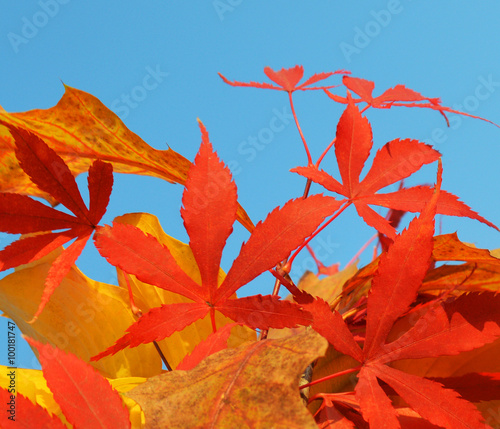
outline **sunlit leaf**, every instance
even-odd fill
[[[95,281],[87,277],[77,268],[73,266],[36,322],[32,324],[27,323],[35,312],[44,287],[44,280],[53,261],[62,251],[59,250],[9,275],[0,281],[0,310],[14,320],[23,334],[70,352],[87,361],[115,339],[128,326],[135,320],[129,307],[128,292],[115,286]],[[145,345],[137,349],[121,352],[113,357],[93,364],[105,377],[114,378],[132,376],[147,377],[161,373],[161,361],[153,345]]]
[[[311,331],[281,340],[266,340],[247,344],[234,349],[224,350],[208,357],[195,368],[189,371],[176,371],[152,378],[127,394],[140,404],[146,414],[146,427],[151,428],[164,427],[173,428],[232,427],[263,427],[312,429],[317,427],[313,418],[303,405],[298,390],[298,383],[302,372],[308,364],[326,351],[326,341]]]

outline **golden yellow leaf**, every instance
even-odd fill
[[[56,105],[48,109],[38,109],[17,113],[10,113],[0,110],[0,182],[0,192],[11,192],[39,196],[54,204],[53,198],[36,187],[21,169],[14,154],[14,141],[5,124],[14,125],[36,133],[63,158],[75,176],[87,170],[95,158],[112,163],[115,172],[154,176],[171,182],[184,184],[191,164],[187,159],[170,148],[163,150],[154,149],[127,128],[117,115],[110,110],[97,98],[83,91],[65,85],[65,93]],[[238,206],[238,219],[249,231],[254,227],[245,210]]]
[[[189,246],[167,235],[163,230],[156,216],[146,213],[132,213],[115,218],[114,222],[130,224],[153,236],[168,249],[180,267],[196,282],[201,283],[201,277],[195,259]],[[193,324],[163,340],[158,343],[169,364],[174,368],[181,362],[185,355],[191,352],[197,344],[208,336],[212,331],[212,326],[208,315],[207,317]],[[152,308],[167,304],[186,302],[192,302],[188,298],[142,282],[132,275],[127,275],[134,295],[144,304],[140,308],[144,313]],[[235,347],[247,341],[251,341],[256,339],[255,331],[243,326],[238,326],[232,329],[228,343],[229,347]],[[235,323],[218,312],[216,316],[217,327],[221,327],[229,323]],[[120,287],[127,288],[125,273],[117,268]],[[219,283],[221,283],[225,276],[224,272],[219,270]]]
[[[55,401],[41,370],[16,368],[16,388],[17,392],[28,398],[32,403],[37,404],[47,410],[51,414],[56,414],[68,428],[72,427],[65,418],[59,406]],[[140,406],[130,398],[124,395],[121,395],[124,402],[129,410],[132,429],[140,429],[144,426],[145,418]],[[108,380],[114,389],[121,393],[127,392],[148,380],[141,377],[125,377],[127,378],[112,379]],[[8,374],[10,370],[5,366],[0,366],[0,386],[9,386],[9,381]]]
[[[44,282],[52,262],[61,252],[60,248],[45,257],[30,264],[21,267],[15,272],[0,280],[0,310],[14,320],[23,334],[43,343],[49,343],[61,349],[72,353],[87,362],[95,355],[103,350],[125,331],[135,320],[130,310],[128,293],[119,287],[95,281],[86,276],[74,265],[61,284],[55,291],[45,309],[36,322],[28,324],[38,306],[44,287]],[[161,373],[161,360],[153,345],[149,344],[122,351],[92,364],[103,375],[109,378],[115,378],[133,376],[147,377]]]
[[[188,428],[192,429],[213,427],[222,428],[252,428],[315,429],[317,426],[312,416],[305,407],[299,395],[298,384],[303,371],[311,362],[326,351],[327,341],[311,329],[300,334],[281,340],[265,340],[246,344],[234,349],[226,349],[210,356],[193,369],[188,371],[173,371],[150,379],[126,394],[140,404],[145,414],[147,428]]]
[[[339,272],[321,279],[320,279],[314,274],[310,272],[306,273],[300,280],[298,285],[299,289],[306,291],[312,295],[323,299],[331,305],[337,297],[342,293],[344,284],[358,271],[356,264],[352,264]]]
[[[120,395],[123,401],[129,410],[132,429],[142,429],[145,425],[145,417],[143,412],[140,406],[132,399],[125,395]],[[116,379],[108,380],[114,389],[116,389],[120,394],[125,393],[143,383],[148,379],[140,377],[127,377]]]
[[[41,370],[17,368],[16,370],[16,388],[17,392],[25,396],[32,402],[39,405],[47,410],[49,413],[57,415],[65,424],[68,424],[59,406],[55,401],[51,392],[46,383],[46,381]],[[0,366],[0,385],[4,387],[9,385],[9,380],[7,375],[10,370],[5,366]]]

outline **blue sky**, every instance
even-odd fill
[[[43,0],[5,3],[0,14],[1,104],[9,112],[52,107],[64,93],[62,82],[93,94],[122,118],[125,124],[153,147],[165,150],[166,144],[192,161],[201,142],[196,117],[202,119],[221,158],[233,167],[240,202],[255,222],[264,218],[270,210],[303,193],[304,179],[287,171],[307,161],[290,113],[285,92],[229,87],[216,74],[220,72],[233,81],[265,81],[264,66],[278,69],[302,63],[306,77],[317,72],[344,69],[376,83],[375,94],[401,83],[429,97],[441,97],[444,104],[500,123],[500,38],[498,34],[499,3],[495,1],[470,2],[393,0],[364,2],[292,2],[281,0],[263,3],[240,0],[157,2]],[[438,113],[422,109],[368,110],[367,115],[374,132],[374,150],[393,138],[413,138],[431,143],[443,154],[444,172],[443,188],[454,193],[491,222],[500,224],[497,162],[500,152],[500,129],[481,121],[464,118],[449,129]],[[116,175],[111,204],[103,222],[125,213],[142,211],[157,214],[167,234],[184,241],[188,241],[179,214],[183,187],[147,177]],[[315,160],[333,137],[342,108],[320,92],[296,93],[296,111]],[[314,244],[325,264],[347,263],[373,233],[350,209],[337,219]],[[442,233],[458,231],[460,239],[487,248],[500,248],[500,234],[474,220],[443,217]],[[110,283],[116,282],[114,271],[89,245],[77,264],[89,277]],[[227,270],[248,234],[239,224],[229,242],[221,265]],[[273,280],[264,276],[243,289],[244,294],[271,293]],[[435,181],[435,166],[427,167],[408,184]],[[305,269],[313,267],[306,253],[296,261],[293,273],[296,281]],[[254,148],[251,139],[262,137],[273,120],[284,125]],[[19,344],[19,366],[33,366],[33,358],[27,348]],[[1,319],[0,362],[5,362],[7,320]],[[331,156],[322,163],[327,171],[338,174]],[[2,247],[10,241],[4,234],[0,238]],[[87,179],[82,175],[77,180],[84,187]],[[312,193],[321,192],[320,188],[313,186]]]

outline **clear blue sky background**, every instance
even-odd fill
[[[307,161],[296,128],[290,121],[260,150],[249,154],[251,136],[257,136],[279,112],[289,112],[286,93],[272,91],[229,87],[218,78],[217,71],[239,81],[264,81],[263,67],[279,68],[303,64],[306,77],[316,72],[348,69],[356,76],[376,81],[376,94],[399,83],[430,97],[441,97],[445,106],[454,106],[500,123],[500,39],[498,31],[499,3],[493,0],[478,2],[389,0],[381,1],[254,2],[242,0],[198,1],[107,1],[45,0],[3,3],[0,15],[0,104],[10,112],[53,107],[63,94],[62,82],[95,95],[122,118],[126,125],[153,147],[165,150],[166,144],[192,161],[201,141],[196,118],[202,119],[221,158],[234,166],[240,201],[255,223],[276,206],[302,194],[305,180],[287,171]],[[447,129],[440,114],[428,110],[403,108],[380,111],[367,111],[374,130],[374,150],[393,138],[414,138],[432,143],[443,154],[444,170],[443,188],[455,194],[489,220],[500,225],[498,206],[498,159],[500,152],[500,129],[481,121],[464,118],[456,129]],[[188,241],[179,214],[183,187],[147,177],[116,175],[111,203],[103,222],[109,223],[117,215],[145,210],[158,216],[166,232],[176,238]],[[321,92],[296,93],[296,109],[315,160],[333,136],[341,109]],[[351,210],[347,211],[324,232],[320,253],[325,264],[346,263],[373,233]],[[442,219],[442,233],[458,231],[461,239],[485,248],[500,248],[500,234],[476,221],[446,217]],[[77,264],[89,277],[116,284],[115,272],[89,245]],[[227,271],[247,234],[240,225],[235,225],[235,233],[228,242],[222,265]],[[273,281],[268,275],[244,288],[243,294],[271,293]],[[6,361],[6,319],[0,321],[0,363]],[[431,166],[407,184],[435,181],[435,166]],[[26,346],[19,345],[19,366],[34,366],[33,358]],[[295,279],[307,268],[313,268],[307,254],[296,260]],[[154,89],[144,89],[144,79],[154,70],[156,78]],[[338,175],[331,158],[327,158],[322,167]],[[87,180],[82,174],[77,181],[84,187]],[[2,234],[0,244],[5,246],[10,240]],[[122,101],[130,97],[133,107]]]

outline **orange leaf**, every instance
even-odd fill
[[[478,249],[459,240],[456,233],[437,236],[434,239],[433,258],[437,261],[456,261],[479,262],[483,262],[491,264],[500,265],[500,259],[495,257],[486,249]]]
[[[165,247],[167,247],[180,268],[195,282],[201,283],[201,278],[196,261],[189,246],[169,236],[165,233],[156,217],[146,213],[135,213],[121,216],[114,219],[114,223],[122,223],[136,226],[144,232],[152,235]],[[186,354],[191,352],[195,346],[209,335],[213,328],[209,317],[205,317],[203,320],[199,320],[182,330],[157,343],[172,368],[176,367]],[[144,314],[151,309],[166,304],[186,302],[191,302],[192,300],[183,296],[140,281],[133,275],[125,274],[121,269],[117,269],[118,273],[118,281],[122,288],[131,288],[135,300]],[[255,340],[255,331],[243,326],[237,326],[232,330],[228,343],[230,347],[235,347],[246,341]],[[218,329],[231,322],[228,318],[217,312],[215,316]],[[222,282],[226,274],[220,268],[218,283]],[[232,298],[237,298],[235,294]]]
[[[360,404],[363,417],[370,423],[370,427],[376,428],[399,429],[400,427],[395,409],[392,406],[391,402],[379,384],[375,373],[371,367],[365,366],[361,369],[358,375],[359,380],[355,389],[356,396]]]
[[[458,291],[468,291],[472,292],[491,291],[498,292],[500,283],[500,266],[496,264],[489,264],[473,262],[459,265],[444,265],[429,272],[423,282],[420,292],[428,292],[454,289]]]
[[[207,286],[211,301],[218,286],[218,275],[223,249],[229,236],[232,232],[237,208],[237,189],[228,169],[221,168],[221,162],[214,152],[205,127],[199,122],[203,142],[190,170],[186,184],[186,190],[183,195],[183,205],[181,213],[185,226],[190,238],[190,246],[197,263],[202,280],[202,284]]]
[[[146,428],[166,427],[170,428],[223,427],[233,428],[244,427],[284,427],[292,429],[313,429],[317,428],[313,418],[304,406],[298,392],[298,385],[302,372],[312,361],[325,352],[327,345],[326,341],[311,330],[298,335],[278,340],[264,340],[243,345],[235,349],[227,349],[210,356],[190,371],[174,371],[150,379],[126,394],[139,403],[146,414]]]
[[[409,307],[414,300],[430,265],[434,227],[435,206],[439,193],[436,193],[431,201],[420,217],[413,220],[405,231],[397,237],[393,245],[381,256],[378,270],[374,276],[368,300],[368,306],[366,336],[366,342],[363,350],[367,358],[373,357],[384,343],[394,323]]]
[[[83,233],[66,249],[54,261],[48,273],[45,283],[45,288],[38,308],[34,315],[32,320],[36,320],[43,310],[53,293],[55,289],[59,286],[63,279],[68,273],[77,259],[79,257],[92,233],[92,231],[88,231],[87,233]]]
[[[383,346],[377,358],[378,362],[384,363],[407,358],[421,358],[444,355],[453,355],[465,351],[473,350],[493,341],[500,336],[500,296],[489,293],[478,294],[472,293],[462,295],[455,299],[451,299],[436,307],[432,307],[416,322],[414,327],[392,342]]]
[[[65,85],[65,93],[55,107],[44,110],[38,109],[20,113],[8,113],[0,110],[0,120],[3,124],[15,126],[35,133],[62,157],[74,175],[87,171],[94,160],[99,159],[111,163],[115,172],[145,175],[161,178],[170,182],[184,184],[190,164],[188,160],[170,148],[163,150],[154,149],[126,127],[116,114],[103,105],[99,99],[85,92]],[[44,190],[37,188],[21,170],[14,154],[14,144],[12,138],[4,127],[0,125],[0,163],[3,167],[0,171],[0,192],[12,192],[42,197],[52,204],[57,202]],[[253,224],[244,210],[239,205],[238,212],[238,219],[248,230],[252,230]]]
[[[394,106],[426,108],[439,111],[446,120],[449,125],[445,112],[457,114],[485,121],[499,127],[497,124],[484,118],[455,110],[441,105],[441,100],[438,98],[430,98],[423,96],[419,93],[400,84],[385,91],[378,97],[373,97],[372,93],[375,86],[374,82],[359,78],[348,76],[343,76],[343,84],[350,90],[361,97],[360,99],[355,99],[354,103],[366,102],[370,107],[388,109]],[[346,98],[333,94],[327,90],[325,90],[328,96],[335,101],[341,103],[349,103],[348,97]]]

